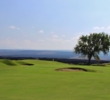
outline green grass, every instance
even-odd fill
[[[0,100],[110,100],[110,66],[109,64],[105,66],[100,66],[74,65],[70,65],[52,61],[28,60],[0,60]],[[94,70],[96,70],[96,72],[83,72],[77,71],[73,72],[69,72],[55,71],[55,69],[61,68],[65,68],[67,67],[77,67],[89,69]],[[32,66],[22,65],[26,63],[33,64],[35,64]]]

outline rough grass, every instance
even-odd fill
[[[108,66],[106,63],[106,67],[98,66],[70,65],[52,61],[48,61],[30,60],[16,60],[18,61],[12,60],[0,60],[0,99],[3,100],[109,100],[110,98],[110,67],[109,63]],[[78,67],[92,70],[96,70],[97,72],[80,72],[74,71],[76,72],[69,72],[57,71],[54,69],[62,68],[66,68],[69,67]],[[22,64],[26,63],[33,64],[33,66],[25,66]],[[10,63],[11,61],[11,65]]]

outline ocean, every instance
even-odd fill
[[[71,51],[67,50],[69,51],[65,50],[0,50],[0,56],[5,57],[26,57],[41,58],[58,58],[73,59],[85,59],[83,58],[79,55],[73,52],[74,51]],[[107,54],[109,55],[103,55],[101,52],[100,55],[99,55],[102,61],[103,60],[110,60],[110,53]]]

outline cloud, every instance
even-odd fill
[[[62,35],[62,37],[65,37],[65,35]]]
[[[11,29],[15,29],[15,26],[10,26]]]
[[[58,35],[52,35],[52,38],[58,38]]]
[[[42,39],[40,39],[36,41],[40,42],[44,42],[44,40]]]
[[[98,27],[94,27],[92,28],[96,30],[97,29],[101,29]]]
[[[93,27],[93,33],[95,32],[99,33],[97,32],[101,32],[110,33],[110,26],[106,27]]]
[[[20,28],[13,26],[8,27],[11,29],[15,29],[19,30]]]
[[[9,47],[9,49],[12,48],[16,48],[17,46],[17,42],[14,38],[13,40],[11,39],[3,39],[5,40],[0,40],[0,47],[8,49]]]
[[[73,37],[68,38],[64,38],[61,36],[57,36],[59,35],[55,34],[53,35],[52,35],[48,37],[42,37],[35,40],[25,38],[21,39],[15,39],[11,38],[3,40],[0,40],[0,47],[2,48],[17,49],[34,49],[39,50],[37,49],[43,50],[41,49],[45,50],[49,49],[47,50],[73,50],[73,48],[76,44],[79,37],[78,35]]]
[[[44,33],[44,31],[42,30],[40,30],[39,33]]]
[[[54,32],[49,32],[52,34],[54,34]]]
[[[109,25],[106,29],[106,30],[110,30],[110,26]]]
[[[106,28],[104,27],[93,27],[94,30],[104,30]]]
[[[32,43],[30,40],[24,40],[23,42],[24,44],[28,44],[28,45]]]
[[[20,30],[20,28],[15,28],[18,30]]]

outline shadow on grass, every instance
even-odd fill
[[[102,67],[108,67],[110,64],[110,63],[99,63],[95,64],[91,64],[91,66],[95,66]]]
[[[85,69],[85,68],[73,67],[70,67],[66,68],[60,68],[55,70],[58,71],[67,71],[68,72],[73,71],[77,71],[90,72],[97,72],[95,70]]]
[[[19,64],[26,66],[33,66],[34,64],[29,63],[25,62],[19,62]]]
[[[11,60],[5,59],[1,61],[3,63],[9,66],[15,66],[16,64]]]
[[[90,64],[90,65],[86,63],[79,63],[74,65],[78,65],[91,66],[99,66],[103,67],[109,65],[110,65],[110,63],[100,63]]]

